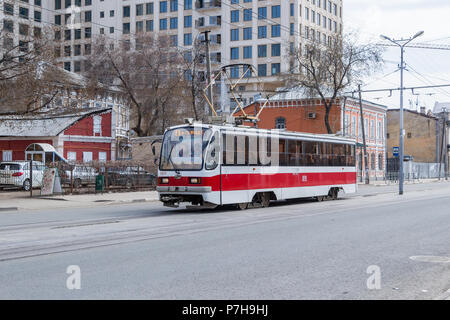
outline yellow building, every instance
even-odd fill
[[[404,109],[404,128],[405,132],[404,141],[404,157],[411,156],[415,162],[420,162],[435,163],[439,162],[441,134],[439,119],[431,114],[426,114]],[[393,147],[399,147],[399,139],[400,129],[399,127],[400,113],[398,109],[393,109],[387,111],[387,158],[393,158]]]

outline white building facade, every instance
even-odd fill
[[[343,0],[177,0],[22,0],[18,1],[0,0],[3,9],[0,13],[0,21],[14,21],[14,34],[18,39],[19,25],[26,23],[40,27],[47,25],[63,29],[54,37],[61,40],[61,45],[56,46],[55,51],[65,69],[74,72],[84,72],[84,58],[91,54],[92,42],[97,34],[116,40],[129,39],[133,48],[133,36],[140,33],[168,34],[175,45],[184,50],[189,50],[197,37],[204,31],[210,30],[212,69],[216,70],[223,65],[238,63],[252,64],[267,89],[274,89],[279,86],[279,73],[288,71],[290,67],[288,52],[310,39],[327,42],[332,35],[342,31]],[[247,87],[242,87],[244,104],[252,102],[256,87],[255,80],[246,79]],[[239,77],[243,71],[236,68],[231,71],[232,77]],[[11,6],[14,14],[5,14]],[[28,10],[27,18],[23,13]],[[35,20],[35,14],[41,18]]]

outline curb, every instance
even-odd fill
[[[16,207],[7,207],[1,208],[0,206],[0,212],[7,211],[16,211],[20,208]]]
[[[111,202],[112,204],[117,203],[131,203],[148,202],[154,202],[159,201],[159,199],[145,198],[141,198],[143,199],[139,199],[123,200],[119,200]]]

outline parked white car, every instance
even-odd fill
[[[7,162],[0,162],[0,188],[11,187],[17,187],[22,188],[27,191],[29,191],[31,186],[30,175],[30,161],[9,161]],[[33,187],[38,187],[42,186],[43,177],[45,166],[42,162],[33,161],[32,179]]]
[[[91,184],[95,184],[95,180],[97,175],[98,174],[96,169],[91,167],[75,166],[73,169],[72,178],[73,180],[73,184],[74,188],[79,188],[83,186]],[[67,184],[70,184],[71,178],[71,171],[66,169],[65,173],[66,175],[64,180],[63,178],[63,182]]]

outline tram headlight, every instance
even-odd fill
[[[189,179],[190,184],[200,184],[201,180],[200,178],[194,177]]]
[[[168,184],[169,182],[169,178],[165,177],[161,178],[160,179],[160,183],[163,184]]]

